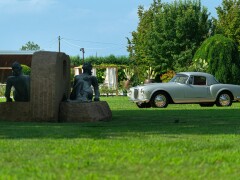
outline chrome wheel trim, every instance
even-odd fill
[[[221,94],[219,98],[219,104],[222,106],[229,106],[231,103],[231,97],[227,94]]]
[[[156,96],[154,100],[154,102],[157,108],[158,107],[164,107],[165,106],[167,102],[167,98],[162,94],[160,94]]]

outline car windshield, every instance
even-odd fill
[[[188,76],[186,75],[180,74],[178,74],[172,78],[169,82],[174,82],[178,83],[185,84],[188,78]]]

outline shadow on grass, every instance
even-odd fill
[[[157,109],[125,110],[120,111],[114,110],[113,113],[113,119],[107,122],[85,123],[44,123],[14,122],[0,121],[0,139],[11,138],[9,139],[27,138],[25,139],[35,138],[39,139],[40,138],[108,138],[130,136],[135,136],[140,133],[147,134],[240,134],[240,110],[228,108],[211,109],[205,109],[193,110],[179,110]]]

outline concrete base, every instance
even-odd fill
[[[29,102],[2,102],[4,103],[0,103],[0,114],[1,120],[14,121],[31,121],[30,104]]]
[[[98,102],[83,103],[75,102],[62,102],[60,105],[60,122],[93,122],[106,120],[110,120],[112,117],[112,113],[106,101],[100,101]]]

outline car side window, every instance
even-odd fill
[[[206,77],[202,76],[194,76],[194,80],[193,85],[206,85]]]
[[[171,81],[171,82],[182,83],[180,84],[185,84],[188,78],[188,76],[182,75],[178,75],[180,76],[175,76]]]

